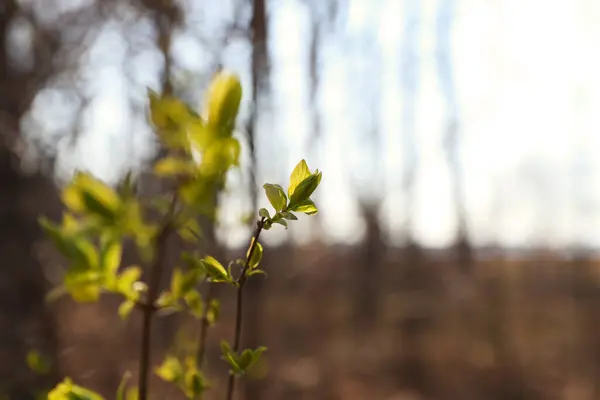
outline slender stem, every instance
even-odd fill
[[[166,243],[170,230],[177,199],[174,194],[171,204],[154,242],[155,253],[153,262],[150,267],[150,276],[148,286],[147,298],[142,305],[143,318],[142,329],[142,338],[140,350],[139,373],[138,400],[147,400],[150,363],[151,355],[151,344],[152,322],[153,316],[157,309],[155,303],[159,290],[166,252]]]
[[[238,284],[236,306],[236,312],[235,333],[233,347],[233,352],[236,353],[239,351],[242,329],[243,301],[243,289],[247,280],[247,273],[253,253],[256,247],[261,232],[264,226],[265,218],[261,218],[257,223],[245,261],[245,262],[240,275],[237,280]],[[227,400],[232,400],[235,387],[235,376],[231,373],[229,376],[227,394]]]
[[[213,299],[214,295],[214,284],[210,283],[208,287],[207,294],[205,300],[205,307],[202,318],[201,325],[200,333],[200,337],[198,345],[198,350],[196,359],[198,368],[201,368],[204,360],[206,344],[206,340],[208,332],[209,324],[208,315],[210,304]]]

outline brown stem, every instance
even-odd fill
[[[246,258],[245,262],[240,275],[237,280],[238,284],[236,306],[236,312],[235,333],[233,347],[233,352],[238,354],[240,344],[242,329],[243,301],[243,289],[247,279],[247,271],[254,251],[258,242],[259,237],[264,225],[265,219],[261,218],[257,223]],[[227,394],[226,400],[232,400],[235,387],[235,375],[231,374],[229,376]]]
[[[148,284],[148,291],[146,300],[142,307],[143,317],[142,334],[142,338],[140,350],[139,373],[138,400],[147,400],[148,387],[151,353],[151,344],[152,322],[154,314],[157,310],[155,303],[158,296],[166,252],[166,244],[170,229],[177,199],[174,194],[169,210],[161,227],[155,239],[154,246],[156,252],[154,256],[154,260],[150,268],[150,276]]]
[[[206,344],[206,340],[208,332],[209,324],[208,316],[209,308],[211,302],[214,296],[214,283],[209,283],[207,294],[205,300],[205,307],[202,318],[201,324],[200,337],[198,345],[197,360],[197,364],[198,368],[201,368],[204,360]]]

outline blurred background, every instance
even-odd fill
[[[230,176],[218,225],[203,227],[209,240],[206,251],[225,260],[242,256],[252,230],[246,219],[268,203],[261,187],[264,181],[286,185],[290,171],[302,157],[325,177],[314,198],[321,212],[314,218],[301,217],[289,230],[275,229],[264,234],[266,278],[249,281],[243,340],[244,347],[264,344],[270,349],[253,377],[240,385],[239,399],[370,399],[421,400],[600,399],[600,271],[596,251],[600,243],[600,2],[588,0],[220,0],[0,0],[0,390],[12,400],[33,399],[32,394],[67,376],[111,399],[125,371],[137,372],[139,315],[122,322],[115,313],[119,300],[106,295],[98,305],[77,305],[66,297],[48,305],[43,297],[56,280],[56,266],[61,263],[41,233],[36,220],[42,214],[57,220],[63,211],[57,191],[79,168],[113,184],[132,170],[145,191],[161,190],[143,174],[159,151],[147,119],[146,88],[173,93],[199,108],[210,77],[221,68],[240,74],[245,90],[238,131],[243,148],[243,168]],[[215,388],[207,398],[222,398],[226,367],[219,359],[218,339],[232,335],[233,292],[221,289],[222,321],[209,333],[209,376]],[[156,323],[155,364],[185,333],[193,336],[198,324],[175,314]],[[32,348],[53,360],[50,375],[40,376],[29,370],[24,358]],[[152,382],[153,399],[179,399],[177,392],[157,379]],[[179,242],[170,249],[174,264]]]

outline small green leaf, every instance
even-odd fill
[[[242,88],[238,75],[223,72],[216,75],[211,82],[207,94],[206,118],[211,126],[222,128],[228,130],[233,129],[239,109],[242,96]]]
[[[155,164],[154,168],[154,172],[157,176],[162,177],[182,176],[193,175],[197,172],[197,167],[191,161],[173,157],[167,157],[160,160]]]
[[[173,299],[176,300],[180,298],[183,294],[182,287],[184,283],[184,275],[180,268],[175,268],[173,271],[171,281],[171,294]]]
[[[206,317],[208,321],[210,326],[213,326],[217,321],[219,317],[220,313],[220,304],[218,300],[214,299],[212,299],[209,304],[209,308],[208,308]]]
[[[288,229],[288,225],[286,220],[282,219],[277,219],[279,220],[274,220],[271,222],[276,223],[282,225],[287,229]]]
[[[132,375],[130,371],[126,371],[122,378],[116,393],[116,400],[128,400],[125,396],[126,392],[125,391],[128,380],[130,379]]]
[[[261,208],[259,211],[259,216],[266,219],[270,219],[270,215],[268,210],[265,208]]]
[[[193,243],[199,242],[198,241],[201,237],[201,230],[197,220],[194,218],[190,218],[185,221],[185,223],[178,229],[178,233],[183,240]]]
[[[267,274],[264,270],[258,269],[254,269],[247,272],[248,277],[249,276],[258,275],[256,274],[261,274],[267,276]]]
[[[141,268],[136,266],[132,266],[125,269],[119,276],[117,280],[117,291],[127,298],[133,300],[137,300],[139,297],[139,291],[136,285],[141,275]]]
[[[254,247],[251,257],[249,261],[249,269],[252,270],[258,267],[262,259],[263,253],[263,246],[257,241]]]
[[[231,280],[229,275],[221,263],[211,256],[205,256],[201,261],[206,271],[212,282],[228,282]]]
[[[280,213],[282,217],[288,220],[298,220],[298,218],[293,213],[286,211]]]
[[[238,374],[243,373],[243,370],[240,368],[238,359],[236,354],[232,352],[232,350],[227,342],[224,339],[221,343],[222,359],[226,361],[229,365],[231,367],[230,372],[232,374]]]
[[[118,309],[118,314],[121,319],[124,320],[126,319],[134,308],[136,303],[132,300],[124,300],[120,305]]]
[[[50,365],[49,360],[42,356],[39,352],[32,350],[27,353],[26,359],[28,367],[33,371],[39,374],[43,375],[48,373],[50,369]]]
[[[290,182],[288,188],[288,197],[290,198],[295,191],[298,185],[304,180],[311,175],[311,173],[307,165],[305,160],[303,158],[296,166],[292,172],[290,176]]]
[[[182,379],[184,372],[183,368],[180,361],[175,357],[171,356],[167,356],[161,365],[154,371],[158,376],[167,382],[173,383],[177,383]]]
[[[86,173],[78,173],[69,186],[63,190],[62,197],[63,203],[72,211],[76,213],[88,212],[106,219],[114,219],[118,212],[122,204],[118,194],[111,188],[99,180]]]
[[[70,378],[66,378],[48,393],[48,400],[104,400],[102,396],[90,390],[77,385],[76,386]]]
[[[313,192],[315,191],[319,184],[322,176],[322,172],[318,172],[315,174],[311,175],[302,181],[295,189],[293,193],[290,198],[290,209],[294,209],[294,206],[309,199]]]
[[[283,189],[279,185],[273,184],[264,184],[263,187],[265,191],[269,201],[275,210],[278,212],[284,209],[287,204],[287,198]]]
[[[314,215],[318,213],[318,209],[317,208],[313,201],[309,199],[299,203],[292,207],[292,211],[301,212],[306,214],[307,215]]]
[[[197,318],[202,318],[204,311],[204,304],[201,296],[199,292],[195,289],[191,289],[186,292],[184,296],[184,300],[189,308],[192,315]]]
[[[96,271],[90,271],[75,269],[70,269],[65,276],[64,283],[66,288],[76,302],[86,303],[98,301],[102,290],[101,284],[101,275]]]

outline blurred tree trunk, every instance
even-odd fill
[[[59,206],[52,182],[38,174],[27,176],[20,170],[18,160],[11,150],[19,138],[19,123],[22,116],[29,108],[32,98],[32,86],[39,84],[44,77],[41,73],[35,76],[18,68],[10,57],[11,53],[9,35],[11,24],[20,14],[19,4],[13,0],[7,0],[0,5],[0,183],[2,187],[0,194],[0,252],[3,262],[0,272],[0,377],[0,394],[5,394],[11,399],[33,399],[34,392],[51,387],[57,379],[56,358],[57,345],[53,318],[44,300],[47,284],[40,264],[33,251],[33,244],[41,238],[41,231],[37,223],[38,214],[56,212]],[[34,349],[52,359],[54,366],[48,376],[41,377],[28,370],[25,361],[27,352]],[[49,43],[46,52],[50,54],[56,49]]]
[[[269,63],[267,43],[268,37],[268,15],[265,0],[253,0],[249,34],[252,48],[251,59],[251,80],[252,100],[250,106],[250,113],[246,127],[250,155],[249,186],[248,192],[253,215],[257,214],[257,181],[256,177],[258,169],[256,143],[256,130],[258,117],[260,110],[261,95],[266,92],[267,81],[269,73]],[[261,316],[265,298],[265,280],[260,278],[253,281],[246,296],[249,300],[250,307],[246,307],[245,318],[245,340],[246,346],[255,347],[261,344]],[[265,384],[262,380],[245,380],[245,399],[252,400],[262,398]]]
[[[369,328],[374,328],[378,318],[379,297],[379,289],[382,284],[381,278],[383,258],[385,248],[382,238],[381,228],[378,218],[378,206],[364,203],[361,208],[366,227],[365,241],[362,250],[362,258],[358,264],[358,269],[355,281],[355,287],[353,295],[355,318],[354,324],[358,329],[359,336],[368,337]]]

